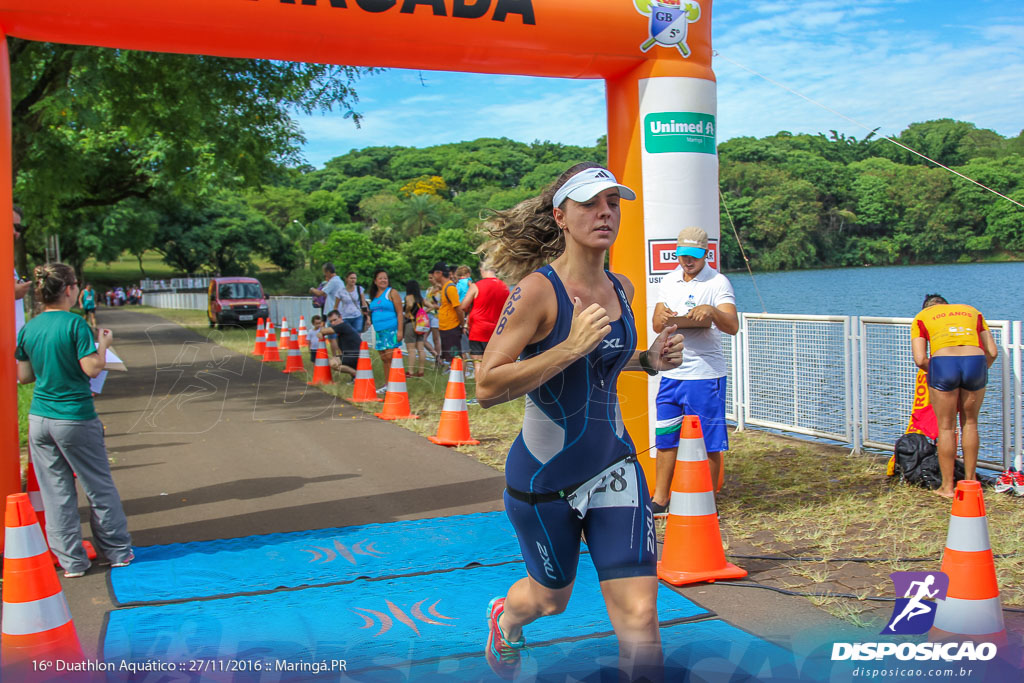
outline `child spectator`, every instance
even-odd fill
[[[315,366],[316,355],[323,342],[319,336],[319,332],[323,325],[323,318],[319,315],[314,315],[311,319],[311,329],[306,336],[309,344],[310,358]]]
[[[455,269],[456,285],[460,301],[467,296],[472,280],[472,272],[468,265],[460,265]]]

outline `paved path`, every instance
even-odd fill
[[[107,445],[135,544],[141,546],[500,510],[504,475],[462,454],[433,444],[412,432],[380,420],[255,360],[219,347],[201,336],[161,318],[124,309],[101,309],[99,323],[115,330],[115,347],[129,368],[128,374],[112,373],[96,405],[106,426]],[[852,631],[852,627],[812,607],[806,600],[755,589],[703,583],[680,591],[739,627],[798,651],[818,645],[822,632]],[[87,656],[97,654],[103,619],[112,606],[107,585],[107,568],[94,567],[84,578],[62,581]]]
[[[204,337],[161,318],[124,309],[101,309],[98,323],[115,331],[115,348],[129,369],[128,373],[111,373],[96,405],[106,428],[107,446],[135,545],[165,544],[496,510],[500,510],[504,475],[460,453],[434,444],[410,431],[375,418],[342,401],[263,364],[213,344]],[[85,651],[96,653],[104,614],[112,607],[106,585],[107,568],[94,567],[83,579],[62,580]]]

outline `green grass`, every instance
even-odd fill
[[[28,413],[33,396],[34,384],[29,384],[23,385],[19,384],[17,387],[19,446],[23,448],[27,445],[28,437]]]
[[[87,260],[83,267],[85,281],[93,284],[102,291],[110,287],[127,285],[137,283],[146,278],[157,279],[169,279],[177,277],[185,277],[187,274],[165,263],[158,252],[150,250],[143,253],[141,271],[137,259],[132,254],[124,253],[116,260],[109,263],[98,262],[94,259]],[[268,261],[256,259],[255,264],[260,271],[259,277],[264,274],[271,279],[279,279],[283,276],[282,272]]]

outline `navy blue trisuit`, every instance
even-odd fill
[[[580,551],[581,532],[585,532],[588,547],[600,580],[656,575],[656,546],[654,524],[646,481],[632,442],[624,427],[616,390],[618,376],[636,350],[637,336],[632,311],[622,286],[612,273],[605,271],[620,299],[622,314],[595,349],[526,395],[523,427],[507,455],[505,503],[507,514],[515,529],[530,577],[549,589],[563,588],[575,580]],[[554,269],[546,265],[536,271],[548,278],[557,297],[557,318],[550,334],[538,343],[526,345],[520,357],[527,360],[565,341],[571,328],[574,306]]]

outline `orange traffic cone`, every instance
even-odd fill
[[[377,396],[371,361],[369,355],[368,342],[361,343],[353,389],[353,395],[350,401],[354,403],[367,402],[380,402],[384,400]]]
[[[279,328],[282,332],[281,336],[283,337],[287,332],[288,329],[287,318],[283,316],[280,324]]]
[[[68,606],[55,571],[48,556],[49,552],[27,493],[17,493],[7,496],[3,580],[3,607],[0,658],[6,678],[13,669],[35,667],[44,660],[82,661],[84,657]]]
[[[1006,634],[990,542],[981,484],[977,481],[961,480],[956,486],[947,538],[941,569],[950,579],[946,599],[937,601],[935,620],[929,635],[929,640],[970,640],[978,642],[1006,643]]]
[[[451,365],[451,369],[448,382],[437,435],[428,437],[430,441],[440,445],[450,446],[461,445],[478,445],[479,441],[472,439],[470,432],[465,389],[463,367],[461,358],[453,358]]]
[[[307,384],[311,385],[332,384],[333,380],[328,358],[326,347],[320,347],[317,351],[314,370],[312,378]]]
[[[289,348],[289,341],[290,335],[289,328],[286,327],[286,321],[283,320],[281,326],[279,327],[280,333],[278,337],[279,350],[283,350],[286,355]]]
[[[265,345],[265,351],[263,357],[263,362],[279,362],[281,359],[279,354],[277,338],[272,328],[269,328],[267,334]]]
[[[385,420],[406,419],[416,419],[420,416],[411,413],[406,384],[406,380],[401,350],[396,348],[392,360],[382,412],[374,414],[379,418]]]
[[[265,351],[265,334],[266,330],[264,320],[263,318],[258,318],[255,344],[252,353],[257,356],[262,356]]]
[[[683,420],[672,483],[672,490],[662,558],[658,563],[657,577],[673,585],[677,585],[722,579],[741,578],[748,574],[745,570],[727,562],[722,545],[710,472],[700,422],[698,416],[686,415]]]
[[[293,334],[289,338],[287,350],[286,364],[283,373],[302,372],[306,370],[302,359],[302,352],[299,348],[297,334]]]
[[[299,347],[304,348],[308,348],[309,344],[308,339],[308,334],[304,318],[304,315],[300,315],[300,321],[298,329],[298,337]]]
[[[45,513],[41,494],[30,455],[28,462],[26,473],[26,492],[29,497],[31,503],[41,530],[48,545],[48,537],[46,536]],[[87,540],[83,540],[82,545],[90,560],[95,559],[97,554],[91,542]],[[56,555],[51,550],[50,555],[52,561],[55,566],[59,566],[59,561]]]

